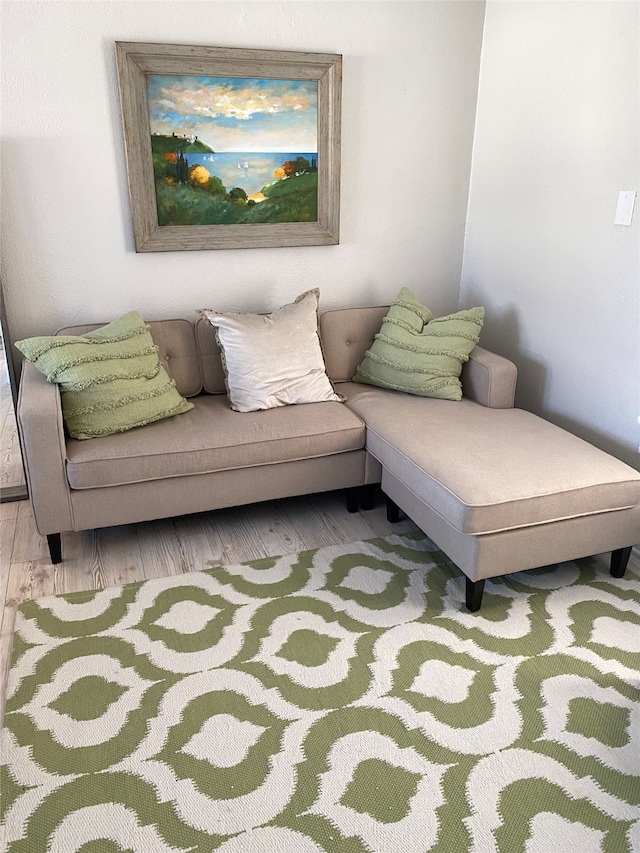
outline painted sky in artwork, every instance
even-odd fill
[[[195,135],[217,152],[317,152],[317,81],[275,80],[258,78],[216,77],[181,75],[148,75],[147,86],[151,132],[161,134]]]

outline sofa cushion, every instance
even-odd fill
[[[17,342],[16,347],[46,376],[47,380],[60,386],[63,416],[68,433],[74,438],[84,440],[122,432],[188,411],[192,406],[176,391],[175,384],[159,361],[157,350],[148,328],[139,314],[134,311],[126,314],[111,323],[83,335],[40,336]]]
[[[465,399],[455,406],[443,400],[417,398],[397,392],[344,383],[337,388],[348,397],[347,405],[367,423],[367,450],[427,504],[463,533],[478,535],[630,507],[640,502],[640,473],[577,437],[526,411],[515,409],[490,409]]]
[[[72,489],[89,489],[239,468],[319,457],[364,448],[365,428],[361,420],[341,403],[318,403],[278,408],[252,413],[237,413],[230,409],[226,397],[201,395],[193,399],[194,409],[177,419],[154,423],[140,431],[83,442],[71,440],[67,442],[67,476]]]
[[[191,322],[185,319],[170,319],[147,322],[154,342],[158,349],[158,357],[165,367],[170,377],[175,381],[177,391],[184,397],[196,396],[202,389],[202,381],[199,356],[196,347],[194,328]],[[57,335],[82,335],[100,328],[103,324],[87,324],[66,327],[58,331]]]
[[[458,401],[463,397],[460,376],[463,363],[467,361],[473,348],[477,344],[484,317],[484,308],[476,307],[434,319],[429,309],[419,304],[414,294],[407,288],[403,287],[383,319],[381,328],[353,377],[355,381],[423,396]]]

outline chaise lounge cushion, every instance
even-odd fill
[[[68,440],[67,445],[67,475],[71,489],[90,489],[190,475],[312,458],[362,449],[365,441],[365,427],[361,420],[341,403],[313,403],[290,407],[281,407],[254,413],[237,413],[229,409],[227,397],[203,395],[193,399],[194,409],[177,419],[160,421],[141,430],[128,433],[125,441],[116,435],[87,442]]]
[[[478,535],[631,507],[640,502],[640,473],[577,437],[530,413],[519,409],[490,409],[465,399],[455,405],[443,400],[425,400],[389,390],[370,389],[344,383],[339,390],[349,396],[347,405],[367,423],[367,449],[406,486],[462,533]]]

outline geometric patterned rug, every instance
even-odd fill
[[[416,533],[329,547],[123,586],[25,602],[18,613],[1,750],[0,849],[16,853],[385,853],[517,853],[617,853],[640,850],[640,578],[632,571],[614,580],[589,558],[487,581],[481,610],[473,615],[464,609],[464,576],[424,535]]]

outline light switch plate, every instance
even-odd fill
[[[620,191],[615,215],[614,224],[619,225],[630,226],[632,221],[633,211],[635,202],[636,192],[632,190],[628,191]]]

